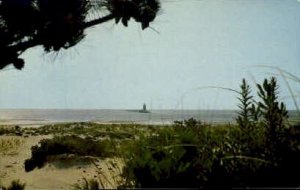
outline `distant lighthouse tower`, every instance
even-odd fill
[[[138,112],[142,113],[150,113],[150,111],[148,111],[145,103],[144,103],[142,108],[143,109]]]

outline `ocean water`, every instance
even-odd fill
[[[135,110],[93,110],[51,109],[23,109],[19,110],[15,109],[7,109],[3,110],[0,110],[0,124],[43,124],[47,123],[68,122],[85,122],[92,121],[90,122],[113,123],[130,123],[153,124],[172,124],[176,120],[182,120],[186,119],[193,118],[207,122],[234,122],[234,118],[236,117],[236,111],[232,110],[151,110],[150,113],[141,113]]]
[[[150,113],[140,113],[139,111],[131,110],[93,110],[51,109],[23,109],[19,110],[13,109],[7,109],[3,110],[0,110],[0,124],[16,124],[20,125],[56,123],[63,122],[89,122],[112,123],[129,123],[152,124],[172,124],[176,120],[182,120],[192,118],[206,122],[213,123],[234,123],[237,114],[237,110],[151,110]],[[291,115],[295,115],[295,113],[291,111]]]

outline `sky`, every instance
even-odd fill
[[[231,91],[211,87],[217,87],[230,88],[238,90],[242,78],[246,78],[252,88],[252,94],[256,94],[255,84],[262,82],[265,77],[276,76],[280,87],[280,100],[284,101],[289,109],[296,109],[295,104],[288,89],[289,85],[296,98],[296,102],[300,107],[300,83],[289,78],[285,81],[279,71],[272,67],[277,67],[300,77],[300,0],[162,0],[162,9],[150,28],[142,31],[140,25],[132,21],[127,28],[120,24],[116,25],[113,21],[86,30],[86,38],[75,47],[55,53],[44,53],[42,47],[31,48],[22,55],[26,62],[25,67],[22,71],[15,70],[12,66],[0,71],[0,108],[79,109],[140,109],[145,102],[150,109],[237,109],[237,95]]]

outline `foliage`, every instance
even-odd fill
[[[271,148],[275,148],[270,146],[274,145],[276,146],[276,142],[282,140],[281,137],[284,132],[284,123],[287,119],[288,117],[288,113],[287,111],[284,103],[278,101],[278,87],[276,79],[273,77],[269,80],[265,79],[262,85],[258,84],[257,85],[259,91],[258,92],[258,96],[259,96],[261,100],[258,104],[262,117],[264,125],[266,128],[268,145]]]
[[[9,133],[9,130],[3,127],[0,127],[0,135],[3,135]]]
[[[270,82],[266,79],[262,85],[257,84],[258,90],[258,94],[261,100],[256,104],[252,98],[249,86],[244,79],[241,86],[241,94],[239,107],[241,110],[237,122],[238,126],[210,126],[203,123],[192,118],[184,121],[176,121],[172,127],[166,127],[148,136],[143,136],[128,147],[125,161],[126,165],[123,172],[126,182],[122,187],[172,187],[187,187],[211,189],[217,188],[248,187],[296,187],[300,185],[298,179],[291,171],[298,173],[300,169],[300,165],[298,161],[300,158],[300,139],[300,126],[286,126],[287,112],[284,104],[278,102],[278,88],[275,78],[271,78]]]
[[[238,99],[240,102],[241,103],[237,106],[240,110],[236,119],[238,125],[243,129],[247,131],[249,131],[249,128],[253,126],[253,115],[254,115],[253,111],[255,110],[255,106],[253,102],[253,96],[251,95],[251,91],[250,87],[247,83],[245,79],[244,80],[243,78],[242,83],[240,86],[241,91],[240,93],[240,97],[238,97]]]
[[[258,134],[262,135],[263,131],[262,127],[259,122],[259,118],[260,112],[259,108],[256,104],[256,102],[251,94],[251,89],[249,85],[247,83],[245,79],[244,80],[243,78],[242,83],[240,86],[240,90],[238,99],[240,103],[238,105],[239,110],[237,114],[238,114],[236,120],[238,126],[241,127],[242,133],[240,134],[239,141],[242,144],[244,153],[259,152],[260,146],[264,145],[263,143],[258,141],[262,137],[257,137]]]
[[[73,187],[74,190],[100,190],[101,188],[97,180],[92,179],[90,180],[85,179],[87,178],[83,178],[84,182],[81,184],[75,184]]]
[[[23,134],[23,130],[20,126],[16,125],[15,127],[9,126],[1,126],[0,129],[0,135],[9,135],[22,136]]]
[[[21,135],[20,130],[21,129],[15,128],[17,127],[13,128],[9,126],[10,127],[4,126],[0,126],[0,135],[15,135],[19,136],[20,133]]]
[[[28,172],[32,170],[36,167],[40,168],[44,166],[44,165],[47,160],[47,156],[53,155],[66,154],[74,154],[80,156],[90,156],[107,157],[112,155],[112,150],[110,142],[108,140],[98,141],[94,141],[88,138],[84,139],[77,136],[58,136],[51,139],[44,139],[39,142],[39,145],[33,146],[31,149],[31,154],[32,154],[30,159],[25,160],[25,170]]]
[[[169,144],[175,140],[167,130],[159,134],[159,136],[151,136],[148,138],[142,138],[135,144],[131,148],[127,155],[128,156],[126,166],[122,175],[127,177],[127,185],[129,185],[133,179],[139,187],[175,187],[180,184],[178,180],[182,177],[186,177],[183,179],[187,179],[190,177],[195,177],[192,175],[187,176],[182,176],[182,172],[187,168],[192,168],[187,161],[183,162],[184,158],[183,159],[184,154],[189,148],[186,146],[168,147]],[[190,152],[195,151],[192,147]]]
[[[20,180],[13,180],[9,186],[6,188],[4,187],[1,189],[6,190],[24,190],[26,185],[25,183],[21,183]]]
[[[160,8],[160,4],[158,0],[99,0],[95,1],[83,0],[21,0],[2,0],[0,3],[0,49],[1,55],[0,70],[12,63],[16,69],[22,69],[24,65],[24,60],[18,57],[27,49],[39,45],[43,45],[45,52],[53,51],[57,51],[62,48],[67,49],[79,43],[85,36],[84,30],[89,27],[105,22],[114,18],[117,24],[122,18],[122,22],[126,27],[130,18],[134,18],[135,21],[141,23],[143,29],[147,28],[151,22],[155,19],[156,15]],[[95,18],[95,15],[104,15],[101,13],[109,13],[105,17]],[[88,21],[92,17],[94,18]],[[100,14],[95,14],[101,12]]]
[[[123,175],[126,179],[126,185],[129,186],[133,183],[138,187],[155,187],[203,187],[207,184],[214,162],[217,158],[231,153],[233,154],[239,152],[239,146],[233,140],[232,136],[237,136],[238,128],[232,128],[229,130],[220,128],[216,131],[211,127],[193,119],[189,119],[182,122],[177,121],[174,126],[164,128],[149,136],[141,138],[128,149],[126,157],[126,165],[123,171]]]
[[[243,144],[242,137],[248,135],[238,126],[214,126],[214,127],[202,125],[198,127],[190,127],[174,125],[174,126],[161,129],[154,134],[149,136],[144,136],[127,147],[125,157],[125,166],[122,174],[127,182],[120,187],[161,188],[171,188],[173,187],[186,188],[190,187],[211,189],[218,188],[247,187],[256,187],[299,186],[299,180],[290,171],[298,172],[300,168],[298,161],[300,158],[299,140],[300,128],[293,127],[283,135],[286,141],[281,144],[281,152],[270,157],[266,154],[264,126],[259,126],[250,134],[253,135],[248,143]]]

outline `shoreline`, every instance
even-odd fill
[[[90,123],[102,125],[132,125],[151,126],[170,126],[174,125],[174,122],[146,122],[140,121],[142,122],[126,121],[106,121],[108,122],[102,121],[78,121],[58,122],[41,122],[43,123],[37,122],[16,122],[12,121],[6,122],[1,122],[0,120],[0,127],[15,127],[17,126],[23,128],[36,128],[51,125],[57,125],[74,124],[78,124],[80,123],[85,124]],[[217,121],[213,122],[203,122],[203,123],[211,125],[234,125],[237,123],[235,122],[224,122]]]

